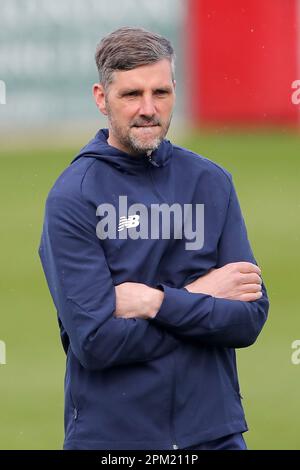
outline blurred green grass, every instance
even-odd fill
[[[300,217],[300,191],[299,187],[300,165],[300,135],[292,132],[257,132],[223,133],[216,131],[189,134],[175,142],[189,148],[224,166],[232,173],[248,228],[249,237],[257,260],[262,269],[271,302],[270,317],[256,344],[250,348],[238,351],[239,375],[248,424],[250,430],[245,436],[250,449],[300,449],[299,428],[299,408],[300,366],[291,365],[291,342],[300,338],[300,322],[298,292]],[[1,176],[0,198],[2,222],[1,231],[1,267],[0,274],[1,294],[0,298],[1,318],[0,340],[5,341],[7,350],[7,365],[0,365],[0,417],[0,449],[61,449],[63,439],[63,383],[65,359],[60,343],[54,307],[47,289],[37,253],[42,225],[44,205],[48,191],[59,174],[69,163],[79,148],[47,148],[46,144],[39,149],[0,150]]]

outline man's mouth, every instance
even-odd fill
[[[142,125],[136,124],[131,127],[140,128],[144,128],[159,127],[160,125],[156,123],[148,123],[146,124],[140,124]]]

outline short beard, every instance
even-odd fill
[[[138,155],[151,153],[158,149],[158,148],[168,132],[172,117],[172,114],[169,120],[165,126],[160,123],[162,134],[154,139],[151,143],[143,143],[138,137],[134,136],[130,133],[131,128],[125,131],[118,125],[113,116],[107,102],[106,106],[108,119],[114,134],[118,139],[122,146],[127,149],[127,153],[133,155]]]
[[[126,143],[128,148],[135,154],[151,153],[157,149],[161,143],[164,137],[165,136],[158,137],[153,140],[151,145],[144,144],[140,142],[138,138],[129,134],[126,137]]]

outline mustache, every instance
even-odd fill
[[[147,119],[148,118],[141,118],[139,119],[138,119],[131,124],[131,127],[136,127],[149,126],[161,126],[161,123],[159,119],[155,119],[151,118]]]

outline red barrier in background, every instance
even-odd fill
[[[299,16],[300,6],[297,14],[297,0],[187,0],[188,7],[187,34],[187,54],[188,110],[194,124],[227,123],[247,123],[268,124],[277,123],[282,124],[299,122],[300,106],[293,104],[291,98],[293,91],[291,87],[293,81],[300,78],[300,71],[297,64],[299,60],[300,46],[297,42],[297,33],[299,41]]]

